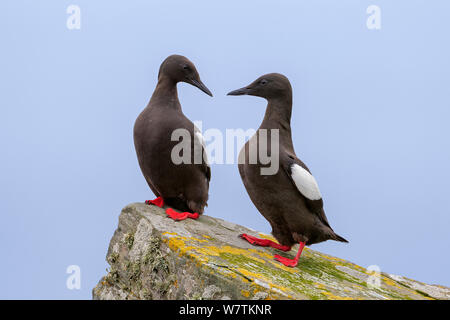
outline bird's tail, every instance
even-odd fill
[[[165,203],[169,206],[178,210],[182,212],[193,212],[184,200],[179,198],[174,197],[172,198],[164,198]]]
[[[348,243],[348,241],[344,238],[335,233],[333,233],[332,239],[338,241]]]

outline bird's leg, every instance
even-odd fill
[[[250,244],[259,246],[270,247],[280,250],[285,251],[287,251],[291,250],[291,246],[284,246],[277,243],[268,239],[263,239],[257,238],[247,234],[240,234],[239,237],[249,242]]]
[[[153,205],[157,206],[161,208],[164,206],[164,201],[162,197],[158,197],[153,200],[146,200],[145,203],[149,205]]]
[[[167,216],[172,219],[176,221],[184,220],[188,218],[194,219],[198,219],[199,218],[199,214],[198,213],[182,212],[178,212],[174,210],[171,208],[167,208],[166,211]]]
[[[305,242],[299,242],[300,246],[295,258],[293,259],[286,258],[279,255],[275,255],[274,257],[275,259],[276,260],[289,267],[293,267],[297,266],[298,261],[301,255],[303,249],[305,245]]]

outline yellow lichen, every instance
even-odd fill
[[[347,297],[341,296],[336,295],[330,292],[325,291],[321,291],[321,293],[325,295],[328,299],[333,300],[358,300],[358,298]]]
[[[208,240],[204,239],[200,239],[193,237],[188,238],[191,240],[193,240],[199,242],[208,242]]]
[[[395,282],[387,277],[383,276],[382,278],[385,283],[386,284],[390,286],[392,286],[402,289],[402,287],[401,287]]]
[[[237,271],[249,278],[253,280],[253,285],[255,285],[259,286],[266,287],[272,290],[278,291],[279,294],[286,295],[285,292],[288,292],[289,290],[288,288],[275,284],[269,279],[262,274],[253,272],[246,269],[241,268],[237,268]],[[255,280],[259,280],[260,281],[255,281]]]
[[[314,286],[319,289],[325,289],[325,285],[321,283],[314,283]]]
[[[178,233],[170,232],[164,232],[161,234],[165,236],[166,235],[172,235],[176,236],[177,234]]]
[[[266,239],[271,240],[275,242],[277,242],[277,240],[272,236],[268,234],[263,233],[259,232],[261,233],[258,233],[259,237]]]
[[[269,254],[265,252],[259,250],[253,249],[248,249],[248,251],[256,254],[264,258],[271,259],[272,259],[272,255]]]
[[[250,292],[246,290],[241,290],[241,295],[247,298],[250,296]]]
[[[229,278],[240,278],[240,281],[249,285],[251,289],[241,289],[241,295],[247,298],[259,291],[263,291],[269,293],[267,300],[281,296],[288,298],[295,298],[299,290],[307,296],[314,298],[324,298],[336,300],[364,299],[364,295],[360,297],[346,297],[354,290],[347,288],[341,288],[340,295],[331,287],[327,283],[326,278],[322,278],[320,274],[327,274],[324,268],[338,265],[347,267],[367,274],[367,270],[344,260],[305,248],[302,259],[306,259],[304,263],[309,260],[305,265],[306,269],[298,268],[289,268],[274,260],[272,254],[264,250],[259,250],[255,248],[245,249],[228,245],[219,246],[214,243],[209,235],[203,235],[199,238],[193,237],[181,236],[175,233],[165,232],[163,236],[163,240],[171,250],[191,260],[200,268],[205,268],[209,272]],[[408,296],[418,296],[416,292],[404,288],[387,276],[381,275],[381,278],[387,289],[392,288],[411,291]],[[364,286],[349,282],[350,287],[362,292],[366,290]],[[329,260],[322,267],[315,271],[314,264],[322,260]],[[258,234],[265,239],[276,240],[271,236],[264,234]],[[310,280],[316,280],[309,284],[311,292],[304,292]],[[328,274],[338,277],[335,272]]]

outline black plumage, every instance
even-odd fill
[[[178,55],[173,55],[165,59],[160,68],[158,76],[158,82],[149,103],[136,120],[134,127],[134,140],[136,152],[141,170],[150,188],[157,197],[161,197],[164,203],[181,211],[202,214],[207,203],[209,186],[211,175],[210,167],[203,158],[203,145],[198,148],[194,148],[195,143],[199,143],[198,130],[190,120],[183,114],[177,91],[177,82],[184,82],[194,85],[212,97],[211,93],[201,81],[194,64],[185,57]],[[191,162],[178,164],[172,160],[172,150],[180,141],[172,141],[172,133],[178,129],[186,129],[191,138]],[[194,161],[196,151],[202,153],[200,163]]]
[[[328,240],[347,242],[344,238],[336,234],[331,227],[323,209],[323,201],[316,182],[306,165],[296,156],[292,141],[291,124],[292,102],[292,90],[289,80],[281,74],[273,73],[262,76],[248,86],[231,92],[227,95],[249,95],[258,96],[266,99],[268,103],[265,115],[261,125],[254,136],[245,144],[240,153],[239,171],[246,189],[252,201],[261,214],[267,219],[272,228],[272,233],[276,240],[287,249],[297,243],[308,245]],[[268,164],[263,164],[258,154],[252,164],[250,157],[250,146],[253,142],[259,155],[260,143],[262,138],[267,139],[267,153],[273,157],[276,150],[270,142],[273,129],[278,129],[279,139],[278,150],[279,162],[279,168],[274,175],[262,175],[261,168],[267,168]],[[244,235],[243,237],[253,244],[260,244],[274,246],[266,241],[260,242],[255,238]],[[261,135],[265,129],[267,134]]]

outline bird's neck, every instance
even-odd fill
[[[275,99],[270,99],[268,103],[263,121],[259,129],[279,129],[280,142],[287,148],[293,150],[293,145],[292,141],[291,128],[292,100],[292,95],[287,96]]]
[[[270,124],[271,128],[276,127],[281,130],[286,130],[290,131],[290,126],[292,110],[292,95],[288,95],[273,99],[269,99],[262,125],[266,125]]]
[[[163,106],[167,108],[173,108],[181,110],[181,106],[179,102],[177,90],[177,82],[165,76],[161,76],[158,80],[158,82],[150,100],[149,104],[154,105]]]

